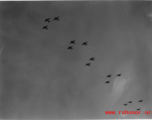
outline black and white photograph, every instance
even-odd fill
[[[0,119],[83,119],[152,119],[152,1],[117,1],[113,0],[109,1],[95,1],[90,1],[0,1]]]

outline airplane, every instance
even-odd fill
[[[132,101],[130,101],[127,103],[132,103]]]
[[[73,48],[73,46],[68,46],[70,47],[66,48],[72,50]]]
[[[59,21],[60,20],[59,17],[60,16],[56,17],[53,19]]]
[[[87,63],[86,66],[90,66],[90,63]]]
[[[44,22],[50,22],[50,18],[47,18],[47,20],[46,18]]]
[[[110,75],[112,74],[106,76],[110,78],[112,76]]]
[[[91,57],[93,58],[90,58],[90,62],[91,60],[94,61],[95,59],[95,57]]]
[[[47,31],[48,27],[49,26],[43,26],[42,30],[43,29],[46,29]]]
[[[74,40],[69,43],[71,44],[75,44],[75,40]]]
[[[142,102],[144,100],[140,100],[137,102]]]
[[[123,105],[127,106],[127,104],[125,104]]]
[[[121,75],[122,74],[118,74],[116,75],[120,77]]]
[[[83,45],[85,45],[86,46],[88,42],[83,42],[82,46]]]
[[[138,110],[142,109],[140,108],[138,109],[136,110]]]
[[[104,82],[107,83],[107,84],[111,82],[109,81]]]

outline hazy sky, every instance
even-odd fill
[[[0,2],[0,57],[1,62],[0,67],[0,118],[8,118],[21,119],[25,118],[36,119],[55,118],[70,119],[68,118],[83,119],[120,118],[120,115],[105,115],[105,110],[111,110],[115,111],[124,110],[136,110],[137,108],[141,108],[141,112],[152,110],[152,55],[152,2],[130,2],[132,1],[118,2],[113,1],[105,2],[51,2],[52,1],[42,2]],[[152,118],[151,115],[141,115],[137,116],[133,115],[128,115],[124,118]],[[73,50],[67,50],[68,47],[71,40],[75,40],[77,42],[73,45]],[[95,61],[91,61],[91,66],[85,66],[91,57],[95,57]],[[126,106],[122,105],[130,100],[134,102]],[[88,42],[88,46],[81,46],[84,41]],[[60,20],[55,22],[53,18],[59,16]],[[44,22],[45,18],[50,18],[51,22]],[[48,25],[48,30],[42,29],[44,25]],[[117,73],[121,73],[122,77],[116,77]],[[136,102],[140,99],[144,99],[142,103]],[[110,80],[110,84],[105,84],[106,80]],[[109,74],[112,74],[111,78],[105,77]]]

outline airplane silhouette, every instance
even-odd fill
[[[138,110],[142,109],[140,108],[138,109],[136,110]]]
[[[59,17],[60,16],[56,17],[53,19],[59,21],[60,20]]]
[[[125,104],[123,105],[127,106],[127,104]]]
[[[86,66],[90,66],[92,64],[88,63],[87,62]]]
[[[72,50],[73,48],[73,46],[68,46],[70,47],[66,48]]]
[[[132,101],[130,101],[127,103],[132,103]]]
[[[107,83],[107,84],[111,82],[109,81],[104,82]]]
[[[142,102],[144,100],[140,100],[137,102]]]
[[[69,43],[71,44],[75,44],[75,40],[74,40]]]
[[[94,61],[95,59],[95,57],[91,57],[93,58],[90,58],[90,62],[91,60]]]
[[[112,74],[106,76],[110,78],[112,76],[110,75]]]
[[[86,46],[88,42],[83,42],[82,46],[83,45],[85,45]]]
[[[49,26],[43,26],[42,30],[43,29],[46,29],[47,31],[48,27]]]
[[[120,77],[121,75],[122,74],[118,74],[116,75]]]
[[[47,18],[47,20],[46,18],[44,22],[50,22],[50,18]]]

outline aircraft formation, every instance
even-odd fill
[[[128,105],[133,103],[133,101],[129,101],[126,103],[122,105],[127,106],[128,106]],[[120,73],[115,76],[117,77],[121,77],[122,74]],[[112,77],[112,74],[110,74],[105,77],[110,78]],[[107,84],[111,83],[110,82],[110,80],[108,80],[104,83]],[[142,108],[137,108],[136,111],[140,111],[141,109]],[[136,101],[140,103],[144,101],[142,100],[138,100],[139,101]]]
[[[76,43],[75,40],[72,40],[72,42],[71,40],[69,44],[73,44],[74,45]],[[83,46],[87,46],[88,44],[88,42],[83,42],[82,44]],[[73,46],[70,46],[66,49],[72,50],[73,48]],[[93,61],[94,61],[95,58],[90,59]]]
[[[74,40],[70,41],[70,43],[69,42],[70,46],[68,46],[68,48],[66,49],[71,50],[73,49],[73,45],[76,43],[76,42],[77,41]],[[89,60],[90,62],[86,63],[85,66],[91,66],[91,65],[91,61],[95,61],[95,57],[91,57]],[[87,40],[85,43],[84,41],[81,45],[83,46],[87,46],[88,44]],[[73,44],[72,46],[71,43],[72,44]]]
[[[70,46],[66,49],[72,50],[73,48],[73,46]],[[73,40],[69,43],[71,44],[75,44],[75,40]]]
[[[55,17],[54,17],[53,21],[59,21],[59,19],[60,21],[59,16]],[[47,23],[51,22],[50,18],[47,18],[43,21],[45,22],[49,22]],[[48,25],[46,25],[41,28],[47,30],[48,30]]]
[[[85,66],[90,66],[91,64],[91,60],[92,61],[96,60],[95,59],[95,57],[91,57],[89,60],[90,62],[88,64],[87,62]]]
[[[69,50],[73,50],[74,45],[76,44],[76,40],[71,40],[69,44],[70,44],[67,49]],[[91,66],[91,62],[95,61],[95,57],[92,57],[88,60],[90,61],[86,63],[85,66]],[[128,106],[128,105],[133,103],[133,101],[129,101],[126,103],[122,105],[127,106]],[[55,17],[54,17],[53,21],[59,21],[60,20],[59,16]],[[49,18],[47,18],[43,21],[49,23],[51,22],[51,19]],[[45,27],[44,25],[42,29],[48,30],[49,29],[47,24],[46,26],[45,24]],[[86,41],[81,44],[83,46],[87,46],[88,44],[88,42]],[[115,76],[117,77],[121,77],[122,74],[120,73]],[[105,77],[110,78],[112,77],[112,74],[110,74]],[[110,82],[110,80],[108,80],[104,83],[107,84],[111,83]],[[142,109],[140,108],[139,108],[135,110],[137,110],[138,111]],[[140,103],[144,101],[142,100],[137,101],[140,102]]]
[[[112,74],[110,74],[105,77],[110,78],[112,77]],[[104,83],[108,84],[110,83],[110,80],[109,80]],[[121,75],[122,74],[117,74],[116,77],[120,77]]]
[[[124,104],[122,105],[127,106],[129,104],[130,104],[134,101],[130,101]],[[138,102],[143,102],[143,100],[139,100]],[[139,109],[135,109],[138,111],[142,108],[137,108]]]
[[[71,50],[73,49],[73,46],[70,46],[66,49]],[[75,40],[73,40],[68,44],[75,44]]]

